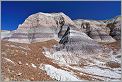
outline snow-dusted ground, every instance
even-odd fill
[[[71,64],[77,64],[81,61],[79,61],[79,57],[77,57],[70,52],[65,51],[67,50],[59,51],[58,51],[54,53],[52,53],[44,48],[45,52],[42,53],[44,53],[46,57],[48,57],[52,59],[54,59],[54,61],[60,64],[66,64],[64,65]]]
[[[45,52],[42,53],[44,53],[46,57],[53,58],[51,59],[57,60],[62,63],[65,64],[66,62],[62,55],[63,55],[62,52],[56,52],[55,54],[51,54],[49,51],[44,48]],[[57,53],[57,54],[56,55],[56,53]]]
[[[96,57],[93,55],[89,56],[91,55],[85,55],[85,56],[83,55],[79,57],[78,57],[74,54],[73,54],[70,52],[65,52],[65,50],[60,51],[56,51],[55,53],[55,51],[51,53],[51,51],[47,50],[49,49],[44,48],[45,52],[42,53],[46,55],[45,56],[50,58],[54,60],[55,63],[57,63],[62,66],[63,64],[66,67],[68,67],[81,72],[80,73],[82,76],[82,73],[90,74],[91,77],[96,78],[103,80],[112,80],[110,81],[117,80],[115,81],[120,80],[121,76],[121,72],[120,70],[122,69],[118,68],[113,68],[106,66],[106,63],[110,61],[114,61],[120,63],[120,62],[113,53],[110,52],[108,55],[109,55],[109,59],[108,57],[105,58],[99,55],[96,56]],[[79,58],[84,58],[82,59],[86,60],[87,64],[86,62],[86,66],[82,67],[79,67],[79,62],[83,60]],[[70,64],[74,64],[77,66],[70,66]],[[84,62],[83,64],[85,64]]]
[[[82,72],[83,72],[97,76],[103,77],[104,79],[104,77],[108,78],[112,78],[117,79],[121,78],[121,74],[120,74],[115,71],[114,71],[107,69],[101,68],[94,66],[90,66],[92,67],[88,66],[82,68],[76,67],[73,68],[79,70]]]
[[[120,63],[121,63],[121,57],[120,58],[116,58],[117,56],[121,56],[121,49],[119,51],[118,50],[116,55],[110,55],[112,56],[108,58],[112,61],[114,61]],[[114,52],[110,53],[113,54],[113,53]]]
[[[74,75],[69,72],[65,71],[61,69],[58,69],[50,65],[44,65],[43,70],[45,70],[49,76],[59,81],[80,81],[82,80],[78,80],[80,79],[78,78]]]

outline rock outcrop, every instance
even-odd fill
[[[50,13],[44,13],[41,12],[34,14],[28,17],[23,23],[24,24],[20,24],[17,29],[18,30],[13,31],[12,36],[7,39],[10,41],[12,41],[24,43],[30,43],[34,42],[43,41],[49,40],[54,38],[57,39],[59,32],[62,28],[62,26],[69,25],[75,27],[76,27],[75,23],[67,16],[65,14],[61,13],[54,13],[48,14]]]
[[[80,19],[78,20],[74,20],[74,21],[80,28],[80,29],[90,37],[96,41],[101,42],[113,42],[117,41],[113,38],[111,37],[113,36],[110,36],[111,29],[109,28],[107,28],[107,24],[105,22],[101,21],[89,20],[84,20]]]
[[[11,34],[12,34],[11,37],[7,37],[3,38],[6,39],[10,41],[21,42],[21,43],[25,42],[28,43],[42,41],[50,40],[50,39],[54,38],[58,40],[61,39],[60,35],[63,35],[63,30],[61,33],[62,28],[67,26],[68,25],[69,25],[71,29],[77,30],[77,31],[86,33],[88,36],[98,42],[115,42],[116,40],[120,40],[121,32],[121,22],[120,17],[117,17],[110,20],[97,21],[93,20],[86,20],[80,19],[72,21],[70,18],[63,13],[44,13],[40,12],[29,16],[23,23],[18,26],[17,30],[12,31]]]
[[[110,20],[106,21],[107,25],[107,26],[110,30],[110,35],[117,40],[120,40],[121,38],[121,16],[118,16]]]
[[[34,27],[40,27],[38,26],[42,27],[40,26],[47,27],[57,27],[63,25],[65,23],[66,24],[75,25],[73,21],[67,16],[63,13],[44,13],[40,12],[35,14],[29,16],[25,21],[23,21],[25,22],[18,27],[24,28],[22,27],[26,28],[24,27],[28,28],[31,27],[29,28]]]
[[[64,27],[62,27],[62,30],[60,32],[64,34],[59,36],[61,37],[61,38],[58,45],[55,45],[55,46],[52,51],[52,54],[47,54],[47,56],[53,58],[51,59],[56,59],[58,63],[59,61],[59,63],[62,62],[68,64],[80,64],[80,63],[82,59],[81,59],[82,57],[87,55],[88,57],[88,55],[92,56],[94,55],[98,55],[102,54],[102,47],[96,42],[87,35],[84,33],[73,29],[69,26],[68,25]],[[57,52],[54,52],[55,51]]]

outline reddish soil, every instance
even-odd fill
[[[118,42],[108,43],[100,43],[104,48],[108,48],[113,50],[116,51],[120,49],[121,49],[121,41],[116,41]]]
[[[122,66],[120,64],[116,62],[111,61],[109,62],[108,63],[107,61],[106,66],[108,66],[112,68],[118,68]]]
[[[43,48],[41,47],[45,47],[50,48],[55,44],[56,44],[58,43],[54,40],[50,40],[50,41],[34,43],[30,44],[24,44],[11,42],[5,41],[3,41],[1,42],[2,46],[1,44],[1,49],[2,55],[1,53],[2,61],[1,65],[2,67],[2,79],[8,81],[10,80],[15,81],[20,80],[18,81],[31,80],[38,81],[42,81],[55,80],[53,79],[49,76],[46,73],[46,72],[40,69],[39,68],[40,64],[49,64],[54,66],[55,67],[60,68],[57,64],[53,63],[52,60],[44,56],[42,52],[43,52]],[[14,64],[5,60],[7,59],[5,58],[9,59],[15,63],[16,64]],[[17,48],[20,46],[26,48],[26,49]],[[33,64],[37,67],[36,68],[32,67],[32,63]],[[28,47],[31,50],[27,50]],[[14,46],[11,46],[12,45]]]

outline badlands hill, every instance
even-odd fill
[[[2,58],[2,80],[11,81],[9,80],[29,81],[27,80],[40,81],[46,80],[68,81],[78,81],[87,80],[92,81],[96,80],[103,81],[108,80],[113,81],[122,79],[121,78],[121,68],[120,63],[121,53],[120,49],[121,23],[120,17],[116,17],[112,19],[108,20],[99,20],[101,21],[93,20],[85,20],[81,19],[75,20],[71,20],[68,16],[63,13],[44,13],[40,12],[29,16],[23,23],[19,25],[17,29],[13,31],[7,31],[1,32],[2,38],[1,54]]]
[[[121,37],[121,17],[119,16],[112,19],[108,20],[98,20],[100,21],[92,20],[88,20],[78,19],[73,21],[80,27],[80,29],[84,32],[90,37],[95,40],[99,42],[114,42],[117,40],[115,39],[120,40],[121,39],[120,35]]]

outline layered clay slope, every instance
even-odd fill
[[[31,81],[29,80],[38,81],[46,81],[50,80],[63,81],[80,81],[84,80],[95,81],[95,80],[104,81],[108,80],[113,81],[117,80],[117,81],[121,79],[121,67],[120,62],[121,64],[120,57],[121,59],[120,43],[118,40],[118,35],[120,35],[120,19],[116,19],[113,23],[113,19],[109,21],[77,20],[73,22],[69,17],[62,13],[37,13],[28,17],[23,23],[19,25],[18,29],[11,32],[11,36],[7,36],[10,34],[8,33],[3,33],[2,46],[1,45],[2,53],[2,79],[8,81],[12,80],[16,81]],[[100,42],[102,43],[97,43]]]
[[[16,42],[25,43],[23,42],[28,43],[41,41],[45,41],[55,38],[57,38],[58,33],[61,28],[60,27],[64,25],[64,24],[73,26],[77,26],[75,24],[69,17],[62,13],[54,13],[48,14],[50,13],[45,13],[39,12],[41,13],[38,13],[31,15],[26,19],[24,20],[26,21],[22,22],[24,23],[19,25],[17,30],[15,30],[12,32],[12,36],[11,37],[7,37],[3,39],[7,39],[7,40]]]
[[[120,40],[121,32],[121,17],[119,16],[114,18],[110,20],[96,21],[98,20],[88,20],[78,19],[73,21],[67,16],[63,13],[44,13],[40,12],[29,16],[23,23],[18,26],[18,29],[11,32],[12,36],[11,37],[9,36],[4,38],[6,41],[6,39],[10,41],[20,42],[22,43],[24,42],[29,43],[33,42],[44,41],[52,39],[58,39],[57,34],[58,36],[59,31],[60,31],[62,26],[69,25],[71,29],[72,28],[80,32],[84,32],[85,33],[91,38],[98,42],[116,42],[116,38],[118,40]]]
[[[120,41],[121,37],[120,39],[121,34],[120,30],[121,32],[121,16],[119,16],[114,18],[110,20],[101,21],[103,20],[98,21],[94,20],[85,20],[81,19],[75,20],[73,21],[77,24],[75,25],[78,25],[83,32],[84,32],[90,37],[95,40],[99,42],[114,42],[119,39]]]

